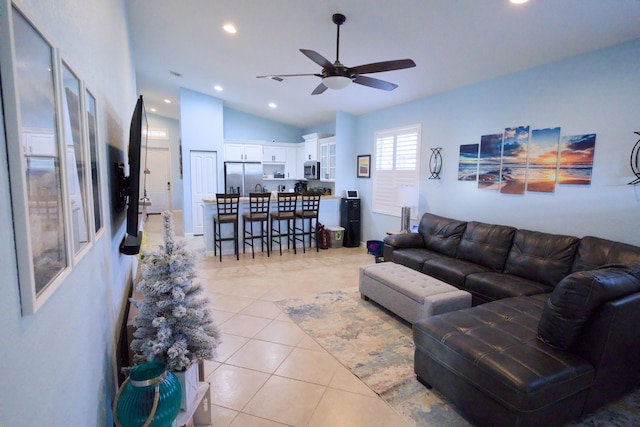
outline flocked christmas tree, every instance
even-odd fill
[[[144,298],[137,302],[138,313],[132,322],[136,329],[131,345],[132,350],[136,353],[134,361],[160,360],[165,362],[170,371],[181,371],[201,359],[211,360],[215,355],[215,350],[220,341],[220,333],[211,316],[207,298],[200,296],[203,290],[202,285],[194,280],[197,275],[195,268],[195,256],[185,248],[185,241],[175,241],[171,212],[162,212],[164,244],[144,258],[141,267],[141,279],[136,288]]]

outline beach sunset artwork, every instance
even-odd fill
[[[585,134],[583,135],[563,136],[560,151],[560,162],[558,174],[558,184],[586,185],[590,185],[591,181],[594,154],[596,138],[596,134]]]
[[[479,161],[478,170],[478,189],[498,189],[500,181],[500,169],[502,153],[502,144],[503,134],[493,134],[491,135],[485,135],[481,136]]]
[[[463,181],[476,181],[477,179],[479,144],[468,144],[464,145],[460,145],[459,160],[458,180]]]
[[[560,127],[555,128],[539,129],[532,130],[529,145],[529,157],[527,177],[527,191],[536,192],[554,192],[557,173],[558,161],[558,155],[560,136]]]
[[[529,138],[529,126],[520,126],[512,128],[506,128],[504,135],[502,161],[500,177],[500,192],[508,194],[524,194],[527,174],[527,158]]]

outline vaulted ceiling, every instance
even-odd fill
[[[302,128],[307,128],[332,121],[337,110],[357,115],[614,45],[640,37],[640,0],[533,0],[517,6],[506,0],[250,0],[127,0],[138,89],[145,97],[147,109],[155,108],[157,114],[179,119],[179,88],[183,87],[222,99],[225,106]],[[344,13],[346,21],[340,30],[340,63],[350,66],[395,59],[412,58],[417,67],[368,75],[398,84],[394,91],[385,91],[353,84],[342,90],[328,90],[320,95],[310,95],[321,79],[314,76],[284,78],[281,82],[270,79],[256,79],[258,75],[305,73],[319,73],[321,67],[302,54],[300,48],[315,50],[333,63],[336,55],[336,27],[331,18],[334,13]],[[228,34],[222,28],[227,22],[236,25],[237,34]],[[216,91],[214,85],[220,85],[224,90]]]

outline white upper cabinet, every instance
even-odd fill
[[[305,153],[304,157],[303,162],[308,161],[318,161],[318,142],[320,138],[331,136],[327,134],[317,133],[311,133],[313,134],[303,135],[305,142]]]
[[[263,146],[256,144],[230,143],[224,143],[224,157],[225,161],[257,162],[263,162]]]
[[[287,161],[287,147],[277,146],[263,145],[263,163],[270,163],[285,164]]]

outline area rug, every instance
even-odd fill
[[[413,357],[414,349],[410,325],[373,302],[361,300],[358,290],[354,289],[327,292],[303,298],[280,301],[276,304],[313,339],[387,402],[412,426],[420,427],[431,426],[472,426],[470,422],[457,412],[456,408],[434,389],[428,390],[416,380],[413,370]],[[640,389],[623,399],[569,425],[573,427],[601,427],[608,426],[625,427],[640,426]]]

